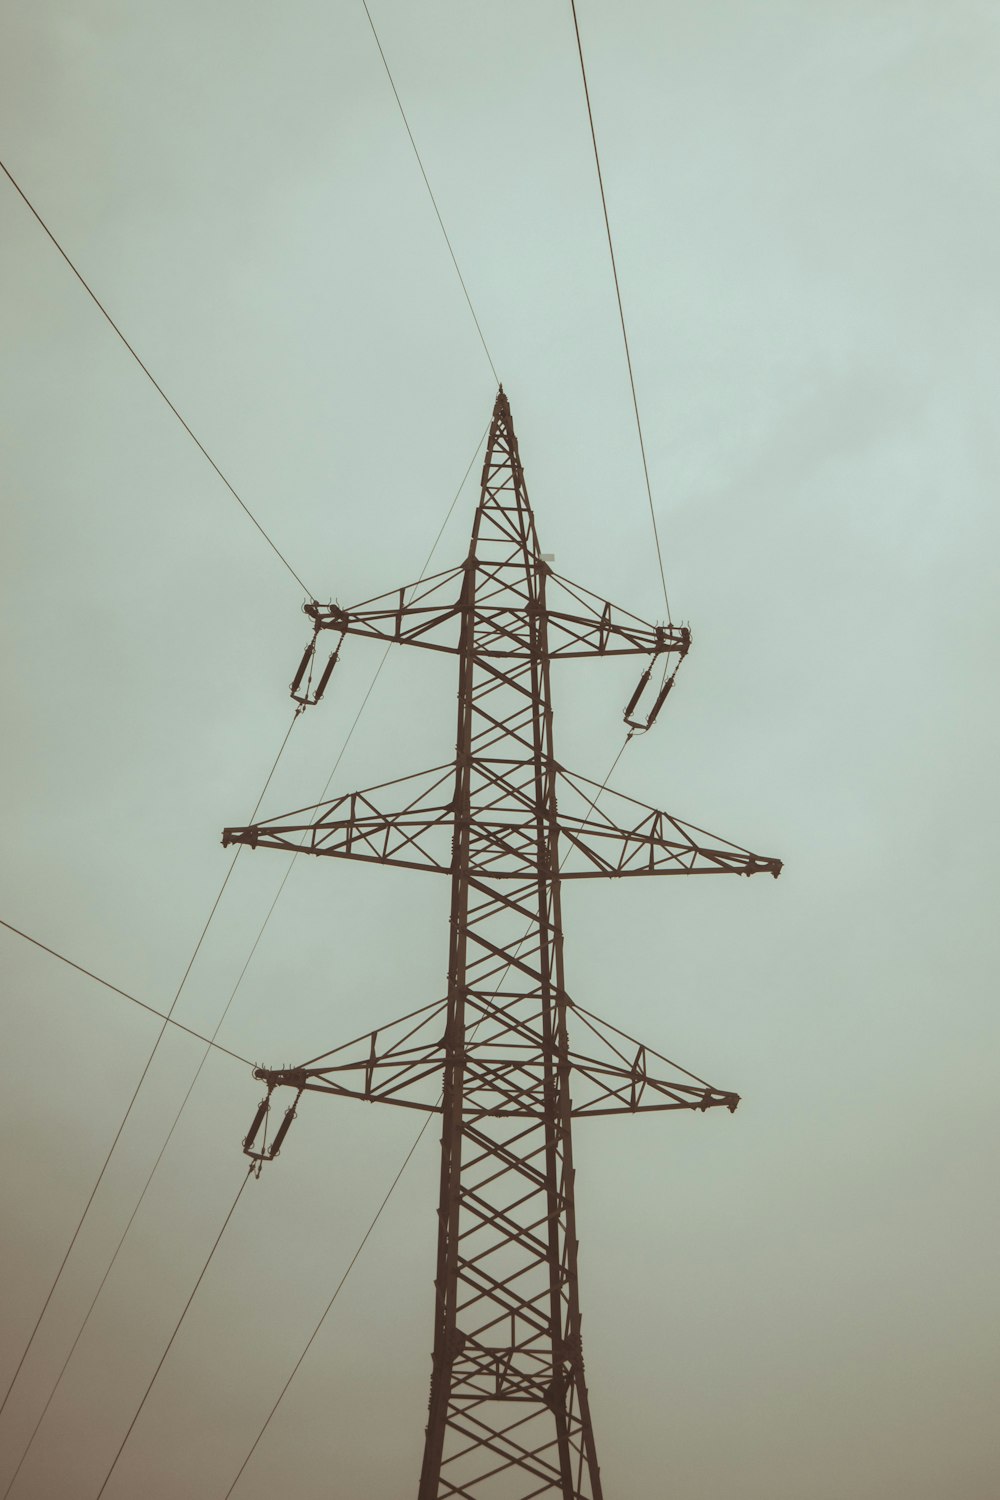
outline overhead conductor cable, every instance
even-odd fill
[[[666,580],[638,402],[630,349],[608,212],[603,179],[575,1],[571,0],[573,21],[594,155],[618,309],[626,357],[631,394],[635,417],[650,514],[667,618],[670,623],[671,615]]]
[[[234,869],[240,850],[230,863],[207,918],[198,938],[171,1003],[113,1139],[43,1303],[27,1342],[22,1352],[0,1405],[0,1416],[5,1409],[87,1217],[163,1038],[172,1020],[173,1014]],[[286,746],[297,718],[296,714],[289,725],[257,802],[259,808]]]
[[[308,590],[299,576],[207,450],[141,358],[48,225],[1,159],[0,168],[67,265],[120,340],[230,493],[237,502],[268,545],[300,587],[308,594]]]

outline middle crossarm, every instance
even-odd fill
[[[245,844],[448,874],[452,872],[454,823],[453,767],[440,767],[249,826],[224,829],[223,845]],[[562,879],[691,874],[780,874],[781,861],[753,852],[579,776],[560,770],[557,777],[560,848],[559,874]],[[523,880],[536,872],[533,823],[522,799],[511,799],[479,814],[468,852],[468,874],[492,880]]]
[[[301,1093],[324,1093],[431,1112],[440,1111],[442,1073],[446,1060],[444,1034],[448,1001],[441,999],[301,1065],[274,1069],[259,1067],[253,1073],[271,1089],[286,1087]],[[569,1001],[576,1037],[566,1056],[572,1073],[573,1115],[579,1117],[656,1111],[736,1109],[740,1096],[718,1088]],[[540,1119],[545,1107],[524,1084],[537,1056],[537,1045],[504,1032],[502,1040],[487,1009],[459,1059],[467,1080],[475,1086],[485,1116]]]

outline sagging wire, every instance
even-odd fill
[[[211,1039],[135,996],[71,959],[64,954],[0,917],[0,925],[29,943],[112,992],[128,1000],[142,1010],[168,1023],[172,1027],[198,1040],[223,1053],[238,1062],[251,1066],[250,1060]]]
[[[123,1452],[153,1387],[208,1269],[245,1188],[253,1173],[252,1164],[243,1179],[199,1275],[179,1317],[119,1447],[94,1500],[100,1500]]]
[[[184,971],[168,1011],[164,1016],[160,1029],[60,1263],[0,1405],[0,1416],[7,1405],[95,1199],[152,1065],[231,877],[241,850],[238,848],[228,868]],[[259,809],[287,745],[298,716],[296,709],[257,800],[254,816]],[[57,1380],[58,1385],[124,1240],[123,1234]],[[179,1112],[125,1229],[127,1233],[179,1118]],[[41,1416],[17,1465],[20,1469],[42,1420]],[[213,1045],[224,1017],[224,1011],[212,1038],[207,1040],[205,1058]],[[55,1392],[54,1386],[44,1406],[43,1417]]]
[[[89,297],[222,482],[294,580],[305,593],[309,592],[302,580],[269,535],[163,389],[87,281],[5,164],[0,160],[0,168]]]
[[[368,5],[366,0],[361,1],[385,71],[432,205],[477,332],[496,384],[501,384],[497,371],[446,228],[391,71]]]
[[[602,207],[628,373],[654,541],[668,623],[671,619],[670,605],[642,426],[638,403],[634,373],[625,317],[599,153],[575,0],[571,0],[571,9]]]

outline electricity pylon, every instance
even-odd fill
[[[555,574],[539,550],[507,398],[496,398],[468,558],[461,566],[349,609],[309,603],[314,633],[291,688],[299,703],[316,702],[326,686],[346,634],[455,653],[459,664],[457,749],[454,763],[251,826],[225,829],[223,841],[401,866],[451,877],[449,983],[446,997],[296,1068],[255,1070],[268,1090],[244,1144],[258,1162],[276,1155],[302,1092],[324,1092],[441,1113],[442,1125],[435,1320],[429,1410],[418,1500],[602,1500],[581,1348],[571,1131],[574,1116],[737,1106],[739,1096],[712,1087],[572,1003],[564,987],[560,886],[582,878],[780,872],[779,860],[763,858],[565,771],[554,755],[549,666],[561,660],[639,653],[651,659],[625,714],[630,726],[646,728],[658,712],[691,639],[686,629],[650,625]],[[255,1149],[272,1091],[282,1085],[297,1091],[270,1148]],[[652,704],[645,720],[633,717],[653,677]],[[336,645],[322,665],[319,640],[329,632]]]

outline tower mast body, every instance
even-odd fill
[[[448,876],[452,895],[446,996],[296,1068],[254,1070],[268,1088],[243,1147],[258,1163],[276,1156],[304,1092],[323,1092],[440,1113],[442,1127],[432,1385],[417,1500],[603,1500],[582,1360],[571,1122],[588,1115],[737,1107],[738,1096],[715,1088],[569,1000],[564,984],[560,886],[568,878],[780,872],[779,864],[566,771],[554,757],[550,678],[552,662],[628,654],[650,657],[624,715],[632,730],[653,724],[691,640],[686,629],[652,626],[554,573],[539,549],[507,398],[501,389],[495,404],[469,554],[463,565],[357,606],[307,604],[315,632],[291,687],[302,706],[322,697],[347,634],[454,653],[459,675],[455,762],[252,826],[226,829],[222,841],[405,867]],[[284,1085],[297,1091],[269,1150],[256,1147],[273,1091]],[[660,664],[664,671],[644,720],[634,717]],[[331,632],[336,645],[320,668],[319,642]]]
[[[506,403],[495,416],[466,571],[460,642],[455,817],[434,1347],[429,1419],[418,1500],[468,1494],[505,1500],[530,1494],[602,1500],[580,1346],[568,1056],[545,588],[548,566],[541,558]],[[499,661],[483,653],[497,645],[499,607],[509,657]],[[496,813],[506,814],[502,841],[495,834]],[[490,878],[492,863],[516,878]]]

